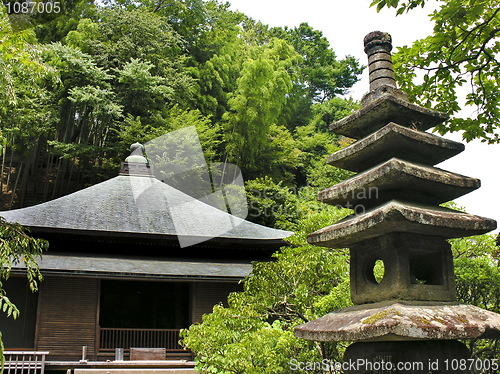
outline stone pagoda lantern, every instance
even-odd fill
[[[355,176],[319,193],[318,200],[329,204],[347,207],[363,206],[363,213],[353,215],[311,234],[308,239],[311,244],[332,248],[349,248],[351,295],[354,306],[339,310],[295,328],[295,336],[314,341],[353,341],[346,351],[343,363],[356,363],[346,367],[345,373],[469,373],[470,365],[460,365],[471,356],[466,346],[456,339],[500,338],[500,315],[469,305],[459,304],[456,300],[452,253],[447,239],[486,233],[497,228],[494,220],[443,208],[440,204],[464,195],[480,187],[480,180],[438,169],[434,165],[458,154],[464,149],[464,145],[424,132],[449,118],[446,114],[409,103],[407,95],[397,88],[391,58],[391,37],[388,33],[372,32],[365,37],[364,43],[369,62],[370,92],[363,97],[361,109],[330,126],[331,131],[358,141],[328,157],[328,164],[359,173]],[[375,263],[382,261],[384,266],[384,277],[378,281],[374,274]]]

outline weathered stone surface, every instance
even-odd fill
[[[410,103],[390,93],[385,93],[362,108],[354,113],[330,125],[330,129],[332,132],[356,139],[362,138],[382,128],[390,122],[394,122],[400,125],[423,131],[443,122],[448,119],[448,115],[437,111],[421,107]]]
[[[396,87],[396,83],[390,51],[392,50],[392,39],[390,34],[378,31],[367,34],[364,39],[365,51],[368,56],[369,62],[369,69],[370,89],[374,90],[383,85],[388,85]]]
[[[390,34],[377,31],[367,35],[364,42],[369,62],[370,92],[363,97],[360,110],[330,126],[331,132],[362,140],[328,157],[327,163],[361,173],[353,178],[320,192],[318,199],[323,202],[353,209],[355,214],[309,235],[308,243],[331,248],[350,248],[350,263],[351,297],[354,303],[378,303],[360,305],[337,311],[295,328],[295,336],[313,341],[358,341],[346,351],[346,358],[376,360],[386,356],[395,361],[410,361],[413,357],[427,361],[433,358],[449,358],[462,359],[470,357],[466,347],[454,339],[500,338],[500,315],[472,306],[454,303],[456,295],[451,248],[445,239],[482,234],[496,229],[496,221],[436,206],[441,203],[463,195],[479,187],[479,180],[432,167],[464,150],[463,145],[423,132],[449,118],[446,114],[409,103],[407,95],[396,87],[390,52],[392,48]],[[416,374],[459,372],[439,367],[397,372]],[[353,371],[349,368],[346,373],[396,372],[370,369]],[[376,264],[385,266],[383,272],[376,268]]]
[[[480,187],[480,181],[475,178],[471,178],[439,169],[416,164],[393,158],[375,167],[322,191],[318,195],[318,200],[328,204],[351,208],[359,204],[369,207],[382,204],[393,199],[438,205],[466,194]]]
[[[449,374],[470,374],[467,365],[461,367],[465,369],[460,371],[460,365],[451,365],[452,362],[457,363],[465,361],[458,361],[470,358],[470,353],[467,347],[462,343],[457,341],[441,340],[436,341],[407,341],[385,342],[358,342],[349,346],[345,352],[344,359],[346,369],[344,374],[393,374],[398,366],[405,369],[396,371],[399,374],[427,374],[432,373]],[[380,361],[384,361],[383,365],[381,370],[374,370],[374,365],[383,363]],[[360,365],[347,365],[353,362],[360,363]]]
[[[29,227],[34,231],[44,232],[53,231],[61,232],[77,230],[81,232],[96,232],[108,235],[118,232],[122,235],[164,235],[166,240],[170,235],[176,237],[182,234],[174,224],[172,213],[176,207],[183,207],[179,212],[185,215],[186,231],[192,236],[207,236],[227,224],[232,225],[233,229],[219,236],[222,238],[272,240],[291,236],[291,232],[269,228],[240,219],[193,198],[161,181],[146,174],[140,176],[128,174],[119,176],[63,197],[30,207],[0,212],[0,215],[10,222],[16,222]]]
[[[342,149],[327,157],[327,163],[334,166],[356,172],[366,170],[392,158],[399,158],[408,161],[427,165],[431,166],[450,158],[462,152],[465,148],[463,144],[430,134],[425,132],[413,130],[399,125],[395,123],[390,123],[381,129],[347,147]]]
[[[308,243],[331,248],[344,248],[356,243],[394,232],[405,232],[426,235],[434,235],[446,238],[455,238],[482,234],[496,229],[496,221],[491,219],[460,212],[440,207],[431,207],[400,202],[394,200],[361,215],[354,215],[332,225],[319,230],[308,236]]]
[[[321,341],[387,341],[410,340],[443,340],[489,338],[500,338],[500,315],[471,305],[418,301],[420,302],[389,301],[381,303],[360,305],[339,310],[295,328],[295,336],[308,340]]]
[[[364,94],[361,100],[361,107],[365,107],[371,102],[385,95],[389,94],[394,97],[396,97],[404,101],[408,101],[409,99],[407,94],[403,91],[394,86],[386,84],[382,84],[375,89],[368,92],[368,93]]]
[[[350,277],[351,299],[355,304],[370,303],[389,299],[418,300],[455,301],[456,295],[452,256],[450,244],[443,237],[421,235],[405,233],[391,233],[386,235],[351,245]],[[381,280],[377,281],[374,274],[375,261],[382,261],[385,271]]]

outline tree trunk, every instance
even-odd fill
[[[11,197],[8,209],[10,210],[11,209],[13,204],[14,198],[16,192],[19,179],[20,176],[23,168],[23,162],[21,162],[16,178],[16,179],[13,190],[12,191]]]

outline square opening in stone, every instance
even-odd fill
[[[435,253],[431,254],[424,252],[410,252],[409,257],[410,279],[410,284],[437,285],[444,285],[444,276],[443,271],[445,266],[441,253]]]

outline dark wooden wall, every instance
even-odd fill
[[[77,360],[81,358],[82,346],[87,345],[88,359],[95,359],[96,334],[96,323],[98,316],[99,279],[91,278],[59,277],[47,276],[40,287],[37,330],[35,341],[36,349],[49,351],[48,360]]]
[[[91,360],[97,360],[96,345],[99,302],[100,284],[99,279],[56,276],[47,276],[40,286],[36,333],[35,340],[35,349],[51,352],[47,358],[50,361],[77,361],[81,358],[82,346],[87,345],[87,358]],[[192,282],[191,303],[191,316],[192,322],[201,322],[203,314],[212,312],[213,306],[221,302],[226,306],[228,293],[242,290],[242,286],[236,282],[205,282]]]
[[[194,323],[202,321],[202,314],[211,313],[215,305],[222,302],[224,306],[227,306],[227,297],[229,293],[242,290],[242,286],[236,282],[229,282],[225,283],[219,282],[193,282],[192,305],[192,322]]]

